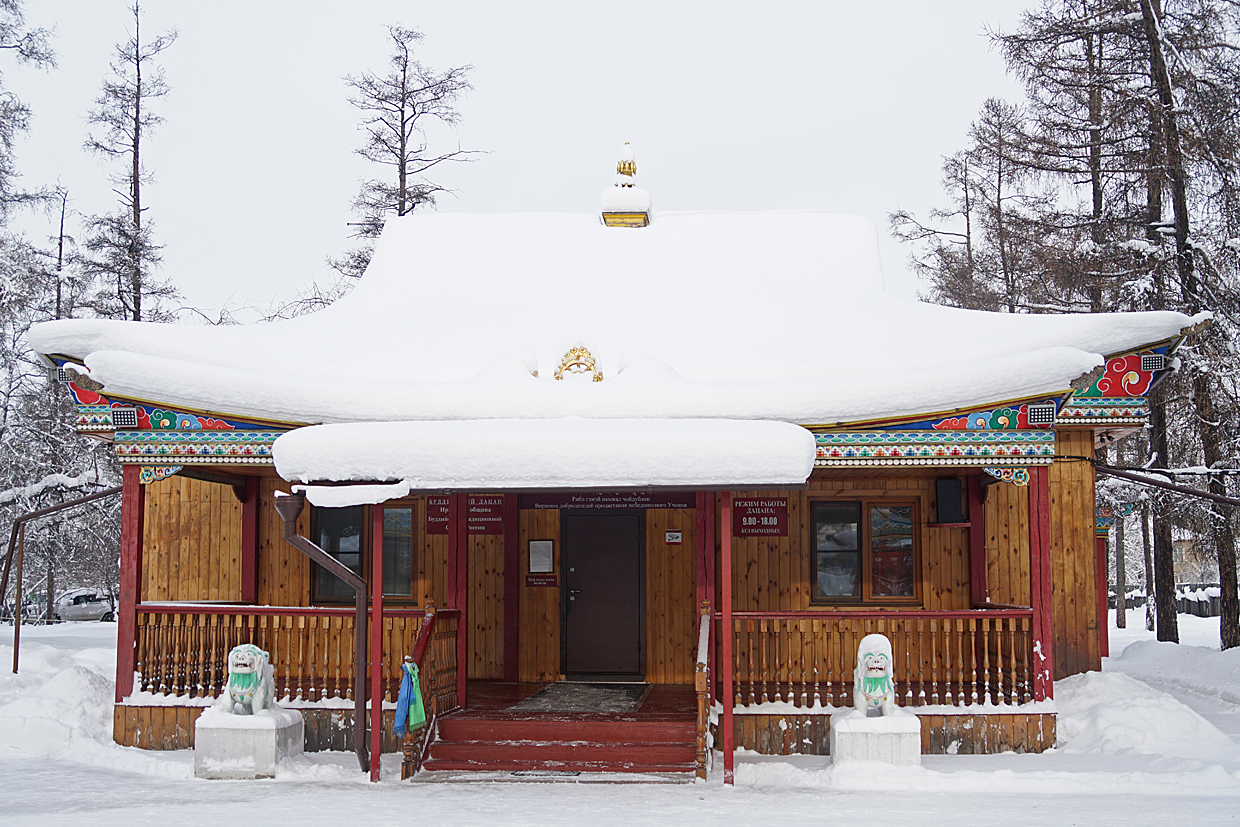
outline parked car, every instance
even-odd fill
[[[56,619],[67,621],[97,621],[111,622],[115,620],[115,601],[112,596],[89,588],[80,588],[67,591],[57,599],[54,610]]]

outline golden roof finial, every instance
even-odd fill
[[[617,164],[617,174],[631,177],[636,175],[637,169],[633,152],[630,146],[629,142],[625,142],[621,152],[621,157]],[[631,182],[620,184],[619,181],[617,185],[630,186],[634,186]]]

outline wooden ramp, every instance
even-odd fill
[[[476,772],[492,780],[495,773],[514,773],[514,780],[565,780],[578,773],[620,773],[674,775],[692,779],[696,760],[695,694],[692,686],[651,685],[630,712],[570,712],[514,710],[514,706],[540,692],[548,684],[471,682],[468,692],[470,709],[443,717],[422,770],[430,774]]]

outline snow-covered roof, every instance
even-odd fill
[[[813,468],[816,440],[806,429],[783,422],[700,420],[607,420],[572,418],[565,419],[365,423],[324,425],[296,429],[279,437],[274,448],[277,472],[285,479],[307,482],[320,480],[396,482],[395,486],[350,486],[332,489],[314,488],[309,491],[312,504],[337,506],[381,501],[417,490],[459,490],[573,488],[617,489],[654,487],[793,486],[803,484]]]
[[[1194,321],[1181,314],[1013,315],[942,308],[885,293],[874,224],[867,219],[811,211],[768,213],[659,213],[645,229],[606,228],[595,214],[415,214],[389,222],[366,274],[351,294],[320,312],[293,320],[234,327],[200,327],[94,320],[69,320],[38,324],[29,335],[36,351],[82,358],[108,394],[221,413],[292,422],[549,418],[764,419],[813,424],[922,413],[1059,391],[1102,362],[1102,356],[1173,337]],[[562,356],[574,345],[587,345],[605,379],[599,382],[553,379]]]

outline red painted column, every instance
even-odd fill
[[[376,505],[371,508],[372,521],[371,532],[372,557],[371,564],[371,602],[370,635],[371,639],[370,670],[370,779],[373,783],[379,781],[381,764],[383,725],[383,674],[384,670],[383,653],[383,546],[384,510],[382,506]]]
[[[520,566],[518,498],[516,494],[506,494],[504,498],[504,557],[505,563],[504,586],[504,649],[503,672],[505,681],[514,682],[518,680],[519,668],[519,650],[520,630],[519,609],[521,574]]]
[[[457,697],[460,708],[467,709],[467,683],[469,667],[468,648],[468,547],[467,514],[468,499],[466,494],[455,494],[453,498],[450,528],[453,540],[453,552],[452,556],[455,560],[455,600],[458,611],[457,644]]]
[[[968,500],[970,571],[971,602],[975,605],[989,602],[989,595],[985,555],[985,507],[980,476],[972,475],[967,478]]]
[[[1051,579],[1050,552],[1049,474],[1046,467],[1030,468],[1029,512],[1030,520],[1031,601],[1033,609],[1034,669],[1034,701],[1053,698],[1054,661],[1053,646],[1052,600],[1053,586]]]
[[[144,518],[144,489],[140,482],[140,466],[125,464],[122,468],[122,502],[120,552],[120,590],[117,614],[118,634],[115,699],[118,703],[132,693],[135,667],[136,619],[136,608],[141,596],[140,591]]]
[[[243,604],[257,604],[258,548],[258,533],[257,529],[258,513],[259,478],[251,475],[246,477],[245,490],[245,498],[242,504],[241,555],[241,590],[240,599]]]
[[[709,599],[706,583],[707,557],[706,534],[706,504],[707,494],[703,492],[695,493],[694,557],[695,593],[695,605],[699,610],[703,602]]]
[[[1108,573],[1108,551],[1107,536],[1096,537],[1095,545],[1096,559],[1096,578],[1098,605],[1098,615],[1097,622],[1100,639],[1100,654],[1104,657],[1109,657]]]
[[[723,674],[721,727],[724,757],[724,784],[734,785],[734,732],[733,709],[734,703],[733,680],[733,656],[732,603],[733,594],[732,573],[732,493],[726,491],[721,494],[721,519],[720,524],[721,542],[722,589],[721,600],[722,606],[721,637],[722,648],[720,668]]]

